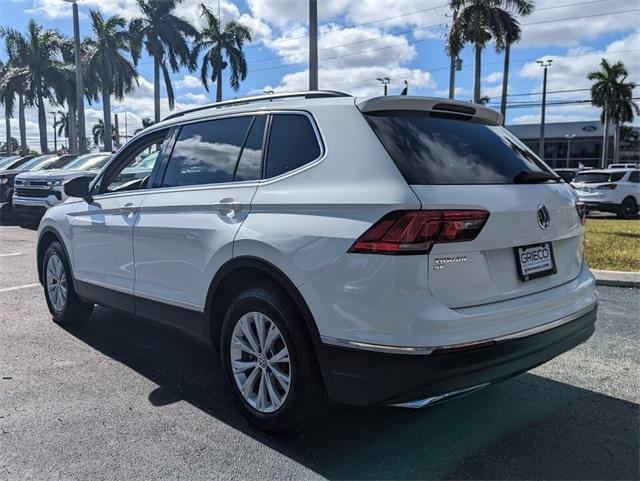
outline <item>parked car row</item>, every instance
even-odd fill
[[[573,187],[580,200],[586,207],[588,211],[595,211],[615,213],[619,217],[626,219],[635,217],[640,209],[640,169],[633,164],[612,164],[605,169],[572,169],[564,168],[554,170],[562,179]]]
[[[54,154],[9,158],[0,160],[0,203],[7,203],[15,212],[28,217],[34,217],[41,216],[48,208],[65,200],[64,184],[77,176],[95,176],[110,158],[110,154],[100,153],[92,153],[83,155],[76,155],[68,154],[59,156]]]

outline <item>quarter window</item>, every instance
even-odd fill
[[[176,142],[164,177],[163,186],[177,186],[222,183],[232,181],[240,152],[252,117],[234,117],[190,124],[183,126]]]
[[[630,173],[629,180],[631,182],[636,183],[640,183],[640,171],[633,171]]]
[[[308,117],[298,114],[277,114],[273,116],[266,162],[266,178],[274,177],[290,171],[316,160],[321,155],[321,149],[315,132]]]
[[[266,120],[266,115],[256,116],[242,151],[238,164],[234,178],[235,181],[247,181],[260,179],[264,131]]]

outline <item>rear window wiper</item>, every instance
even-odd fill
[[[512,178],[514,183],[541,183],[547,181],[553,180],[555,181],[559,180],[559,177],[549,172],[541,171],[530,171],[522,170]]]

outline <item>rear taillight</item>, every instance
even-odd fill
[[[580,202],[576,202],[575,207],[581,223],[583,225],[585,225],[586,219],[586,212],[587,212],[585,203]]]
[[[608,190],[612,190],[616,189],[617,185],[618,184],[609,183],[611,184],[604,184],[597,187],[597,189]]]
[[[353,253],[368,253],[393,255],[412,254],[428,254],[435,243],[461,242],[475,239],[485,224],[489,216],[489,212],[481,210],[426,210],[422,211],[395,211],[386,215],[367,230],[352,246],[349,251]]]

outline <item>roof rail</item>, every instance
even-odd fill
[[[309,99],[316,98],[345,97],[350,97],[352,96],[344,92],[329,90],[319,90],[317,91],[302,91],[265,95],[241,98],[213,103],[174,113],[164,118],[163,120],[168,120],[196,112],[204,110],[247,104],[255,102],[263,102],[278,99],[301,97]]]

